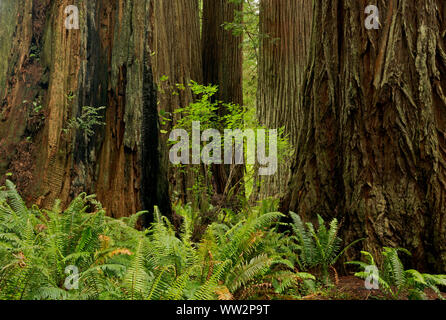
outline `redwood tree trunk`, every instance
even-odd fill
[[[172,165],[169,160],[169,150],[168,138],[171,131],[181,115],[174,112],[178,109],[186,107],[193,102],[194,97],[188,85],[191,80],[202,84],[202,65],[198,0],[156,0],[154,4],[154,13],[153,20],[154,24],[152,49],[154,73],[154,79],[159,89],[158,96],[158,110],[173,121],[168,121],[160,127],[166,134],[161,134],[161,152],[162,158],[161,163],[162,170],[168,172],[169,192],[173,200],[180,200],[184,203],[192,202],[197,203],[205,198],[196,199],[197,195],[192,190],[197,178],[197,172],[201,172],[202,167],[198,165],[190,166],[183,170]],[[184,85],[184,90],[178,88],[177,84]]]
[[[165,192],[155,187],[163,184],[154,173],[158,171],[157,152],[158,148],[156,99],[151,72],[151,65],[148,44],[150,40],[150,18],[153,13],[150,0],[134,1],[121,1],[109,0],[87,1],[19,0],[1,2],[0,18],[2,23],[7,22],[7,27],[0,29],[1,44],[0,48],[1,60],[8,62],[0,64],[0,176],[9,171],[28,201],[48,206],[58,197],[65,204],[80,192],[96,193],[110,214],[115,217],[127,216],[143,208],[153,210],[153,205],[158,204],[164,208],[168,207]],[[83,130],[67,130],[69,120],[80,116],[84,106],[107,107],[102,115],[105,125],[95,127],[95,134],[89,138]],[[80,9],[80,30],[66,30],[64,9],[69,5],[75,5]]]
[[[225,30],[224,23],[232,23],[236,21],[236,15],[242,12],[243,8],[243,2],[235,3],[228,0],[203,0],[203,18],[202,37],[203,59],[203,76],[204,84],[218,85],[218,92],[214,99],[228,103],[243,105],[242,66],[243,59],[242,44],[243,36],[234,34],[232,30]],[[229,165],[214,165],[212,169],[215,193],[223,197],[219,200],[228,202],[232,197],[226,198],[229,189],[232,189],[232,194],[236,195],[243,192],[243,186],[244,166],[240,165],[231,166]],[[223,107],[219,112],[220,117],[224,116],[226,112]]]
[[[287,195],[283,202],[283,210],[289,209],[311,219],[318,213],[327,218],[337,217],[342,221],[346,242],[362,237],[368,237],[363,243],[366,250],[376,253],[384,246],[404,247],[412,251],[415,267],[445,272],[446,268],[446,131],[445,94],[446,51],[444,37],[446,10],[444,2],[439,0],[407,1],[394,0],[377,2],[380,12],[380,30],[367,30],[364,25],[366,1],[348,0],[316,1],[310,58],[304,79],[303,98],[296,113],[299,120],[297,151]]]
[[[268,128],[273,129],[284,127],[284,132],[288,137],[292,148],[296,145],[299,126],[298,104],[300,97],[299,92],[301,87],[306,61],[308,56],[313,7],[313,0],[261,0],[260,5],[260,33],[261,39],[259,63],[259,81],[257,105],[257,112],[260,123]],[[274,176],[262,178],[257,192],[260,197],[274,196],[284,192],[289,175],[290,160],[286,157],[281,160],[278,171]]]

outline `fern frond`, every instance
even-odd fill
[[[254,258],[248,263],[241,264],[234,269],[229,277],[228,286],[229,290],[234,293],[234,292],[247,283],[252,280],[259,274],[270,266],[272,262],[270,258],[263,254]]]

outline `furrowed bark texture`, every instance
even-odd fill
[[[181,116],[175,110],[186,107],[193,102],[194,97],[188,85],[192,80],[202,84],[202,62],[201,51],[198,0],[156,0],[154,4],[154,32],[152,58],[154,70],[154,79],[158,86],[158,110],[172,120],[161,126],[165,134],[161,134],[162,169],[168,171],[169,192],[173,197],[185,203],[192,201],[194,196],[192,189],[197,177],[197,172],[201,172],[202,168],[200,165],[189,166],[183,170],[171,165],[169,158],[170,145],[168,142],[169,134]],[[179,89],[176,84],[185,85],[185,89]]]
[[[446,14],[444,2],[439,0],[405,1],[394,0],[377,2],[380,12],[381,29],[368,31],[364,26],[366,1],[348,0],[329,1],[316,1],[310,57],[304,79],[303,96],[297,114],[299,118],[297,154],[287,195],[283,201],[283,210],[289,209],[310,219],[319,213],[326,218],[338,217],[342,222],[346,242],[363,237],[368,237],[363,243],[364,249],[376,253],[384,246],[403,247],[412,251],[414,267],[446,272],[446,164],[445,160],[446,98],[444,94],[446,63],[444,34]]]
[[[7,29],[1,29],[0,37],[7,40],[8,46],[2,41],[0,48],[2,58],[7,58],[7,63],[0,65],[0,114],[0,176],[10,171],[19,188],[27,197],[27,201],[49,206],[57,197],[66,203],[81,192],[96,193],[107,208],[109,214],[115,217],[127,216],[143,208],[152,210],[154,204],[166,207],[163,190],[155,187],[162,184],[154,173],[158,171],[157,155],[158,145],[156,100],[152,77],[148,44],[151,36],[150,17],[153,13],[151,0],[123,1],[109,0],[87,1],[18,0],[2,2],[0,17],[10,22]],[[98,107],[107,106],[102,115],[105,125],[95,127],[95,134],[89,138],[83,129],[67,130],[67,120],[80,116],[84,106]],[[64,9],[69,5],[75,5],[79,8],[80,30],[66,30]],[[42,106],[41,111],[32,104],[37,100]]]
[[[243,37],[240,35],[234,35],[232,30],[225,30],[224,23],[231,23],[236,21],[236,15],[243,10],[243,3],[232,3],[228,0],[204,0],[203,5],[203,26],[202,31],[203,65],[203,78],[204,84],[218,85],[218,94],[215,96],[216,100],[234,104],[243,105],[242,64],[243,60],[242,43]],[[232,193],[236,195],[244,192],[242,187],[244,172],[244,166],[240,165],[232,166],[232,175],[230,165],[214,165],[212,169],[215,193],[223,196],[224,201],[230,201],[226,197],[229,188],[233,188]],[[224,116],[227,112],[223,107],[219,112],[219,116]]]
[[[299,123],[298,105],[300,97],[299,92],[301,87],[305,67],[308,56],[313,10],[313,0],[283,0],[279,1],[273,0],[262,0],[260,8],[260,28],[261,40],[259,64],[259,82],[257,104],[257,115],[261,124],[271,129],[285,128],[284,133],[289,136],[290,143],[294,147],[297,143]],[[289,176],[290,161],[286,157],[279,165],[278,171],[274,176],[262,178],[258,193],[259,197],[275,196],[284,192],[286,187]]]

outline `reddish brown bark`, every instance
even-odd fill
[[[277,129],[283,127],[292,147],[296,146],[299,127],[298,103],[301,98],[299,94],[305,67],[308,56],[313,6],[313,1],[309,0],[296,1],[292,0],[261,0],[260,5],[260,32],[261,40],[259,64],[259,81],[257,105],[257,115],[261,124],[271,129]],[[265,177],[260,180],[260,185],[257,191],[259,197],[277,196],[284,192],[289,175],[290,160],[287,156],[281,159],[278,172],[273,177]]]
[[[154,204],[165,205],[161,191],[155,192],[151,185],[157,185],[156,177],[148,177],[146,168],[157,171],[157,157],[148,157],[143,148],[152,148],[152,154],[157,154],[157,140],[151,138],[146,128],[157,128],[156,100],[151,75],[151,65],[148,44],[150,40],[150,17],[153,13],[150,0],[124,3],[110,0],[90,1],[56,1],[18,0],[18,5],[2,2],[2,19],[9,19],[11,31],[3,29],[0,34],[10,45],[5,56],[8,61],[8,69],[0,68],[0,110],[2,117],[0,124],[1,149],[5,151],[0,154],[0,176],[9,171],[27,200],[49,207],[55,199],[61,199],[64,205],[81,192],[96,193],[107,209],[109,214],[116,217],[127,216],[143,208],[152,209]],[[88,138],[83,130],[68,130],[68,120],[79,117],[84,106],[107,107],[102,116],[106,126],[96,126],[94,135]],[[80,13],[80,30],[67,30],[65,26],[65,8],[72,4],[77,5]],[[34,100],[40,107],[35,111]],[[23,148],[23,143],[28,143],[30,147]],[[144,182],[150,178],[150,186]]]
[[[189,166],[183,170],[172,165],[169,159],[169,149],[171,145],[168,142],[169,134],[181,116],[175,110],[188,106],[194,99],[192,92],[188,86],[191,80],[201,84],[203,80],[202,71],[202,63],[200,35],[199,9],[197,0],[162,0],[154,2],[153,29],[153,40],[152,51],[154,71],[154,79],[158,87],[158,110],[172,120],[161,126],[162,131],[167,133],[161,134],[161,168],[168,173],[168,179],[169,193],[174,201],[200,203],[207,200],[205,195],[196,195],[192,190],[198,178],[198,173],[202,173],[202,165]],[[178,84],[184,86],[184,90],[177,88]]]
[[[236,22],[237,14],[242,12],[243,8],[243,2],[236,3],[225,0],[203,0],[203,18],[202,37],[203,59],[203,80],[206,85],[217,85],[219,90],[214,99],[227,103],[231,103],[243,105],[242,65],[243,59],[242,44],[243,36],[234,34],[232,30],[225,28],[225,24]],[[224,201],[229,202],[232,197],[227,197],[229,190],[231,190],[232,195],[243,193],[243,186],[244,166],[240,165],[231,166],[229,165],[216,165],[212,166],[214,188],[216,193],[222,197],[219,201]],[[223,106],[219,111],[220,118],[227,113]]]
[[[382,25],[379,30],[368,30],[364,27],[366,2],[353,0],[316,1],[310,59],[307,65],[301,101],[298,110],[299,124],[296,160],[292,168],[292,178],[283,205],[284,210],[292,210],[308,218],[320,214],[327,218],[337,217],[342,221],[345,242],[366,236],[363,247],[373,253],[380,251],[382,246],[405,247],[413,253],[413,265],[421,269],[446,271],[446,211],[445,112],[446,100],[444,95],[446,63],[445,44],[442,33],[445,28],[445,9],[443,1],[429,0],[419,2],[405,1],[378,1]]]

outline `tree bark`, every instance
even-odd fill
[[[284,210],[291,210],[308,218],[320,214],[326,218],[338,217],[342,221],[346,243],[365,236],[364,249],[376,254],[384,246],[409,248],[413,255],[412,264],[418,268],[444,272],[446,268],[446,171],[445,152],[446,148],[445,87],[446,56],[444,36],[446,14],[444,2],[438,0],[408,1],[377,1],[381,25],[379,30],[366,30],[364,23],[367,16],[364,11],[367,2],[352,0],[316,1],[310,57],[305,74],[301,101],[296,115],[299,119],[297,151],[287,195],[281,204]]]
[[[151,36],[150,17],[152,13],[151,0],[135,1],[121,1],[109,0],[87,1],[20,0],[1,2],[0,16],[2,21],[9,21],[8,27],[0,31],[2,42],[0,55],[8,60],[0,66],[0,115],[0,176],[9,171],[28,202],[36,202],[47,208],[56,199],[61,199],[65,205],[80,192],[96,193],[99,199],[107,208],[108,214],[115,217],[127,216],[142,209],[153,210],[154,203],[167,208],[166,193],[155,187],[163,184],[153,172],[158,172],[157,156],[158,151],[156,99],[151,72],[151,65],[148,45]],[[107,106],[102,115],[105,125],[95,127],[95,134],[89,138],[83,130],[67,130],[67,121],[80,116],[84,106],[98,107]],[[66,30],[64,8],[73,4],[79,8],[80,30]],[[41,110],[35,111],[34,100],[43,106]]]
[[[236,15],[242,12],[243,8],[243,2],[235,3],[228,0],[203,0],[203,18],[202,37],[203,59],[203,76],[204,84],[218,85],[218,92],[215,98],[218,101],[243,105],[243,76],[242,65],[243,59],[242,42],[243,38],[242,35],[236,35],[230,30],[225,30],[224,23],[231,23],[236,22]],[[226,197],[225,193],[230,187],[233,195],[238,195],[243,194],[244,165],[213,165],[212,169],[215,193],[223,198],[219,201],[231,201],[232,197]],[[218,117],[223,117],[227,112],[223,106],[219,111]]]
[[[184,203],[192,202],[197,203],[205,198],[196,199],[197,195],[192,191],[198,176],[198,172],[202,172],[202,165],[192,165],[183,170],[172,165],[169,160],[169,145],[168,141],[169,135],[181,115],[174,112],[180,108],[184,108],[194,101],[193,94],[188,85],[192,80],[198,83],[202,83],[202,65],[198,0],[159,0],[154,2],[154,36],[152,49],[154,72],[154,79],[158,87],[158,109],[173,121],[167,121],[161,128],[165,134],[161,134],[161,148],[162,158],[161,162],[163,170],[168,171],[169,193],[174,201],[179,200]],[[184,85],[185,89],[178,89],[177,84]]]
[[[292,148],[296,146],[299,126],[298,104],[300,98],[299,94],[309,50],[313,12],[313,0],[283,0],[279,1],[273,0],[261,0],[260,5],[260,34],[261,40],[259,62],[259,80],[257,104],[257,115],[261,124],[270,129],[276,129],[284,127],[284,134],[288,136]],[[261,178],[257,191],[257,197],[262,198],[272,196],[277,196],[285,191],[286,185],[289,177],[290,159],[285,156],[279,164],[278,172],[274,176]]]

